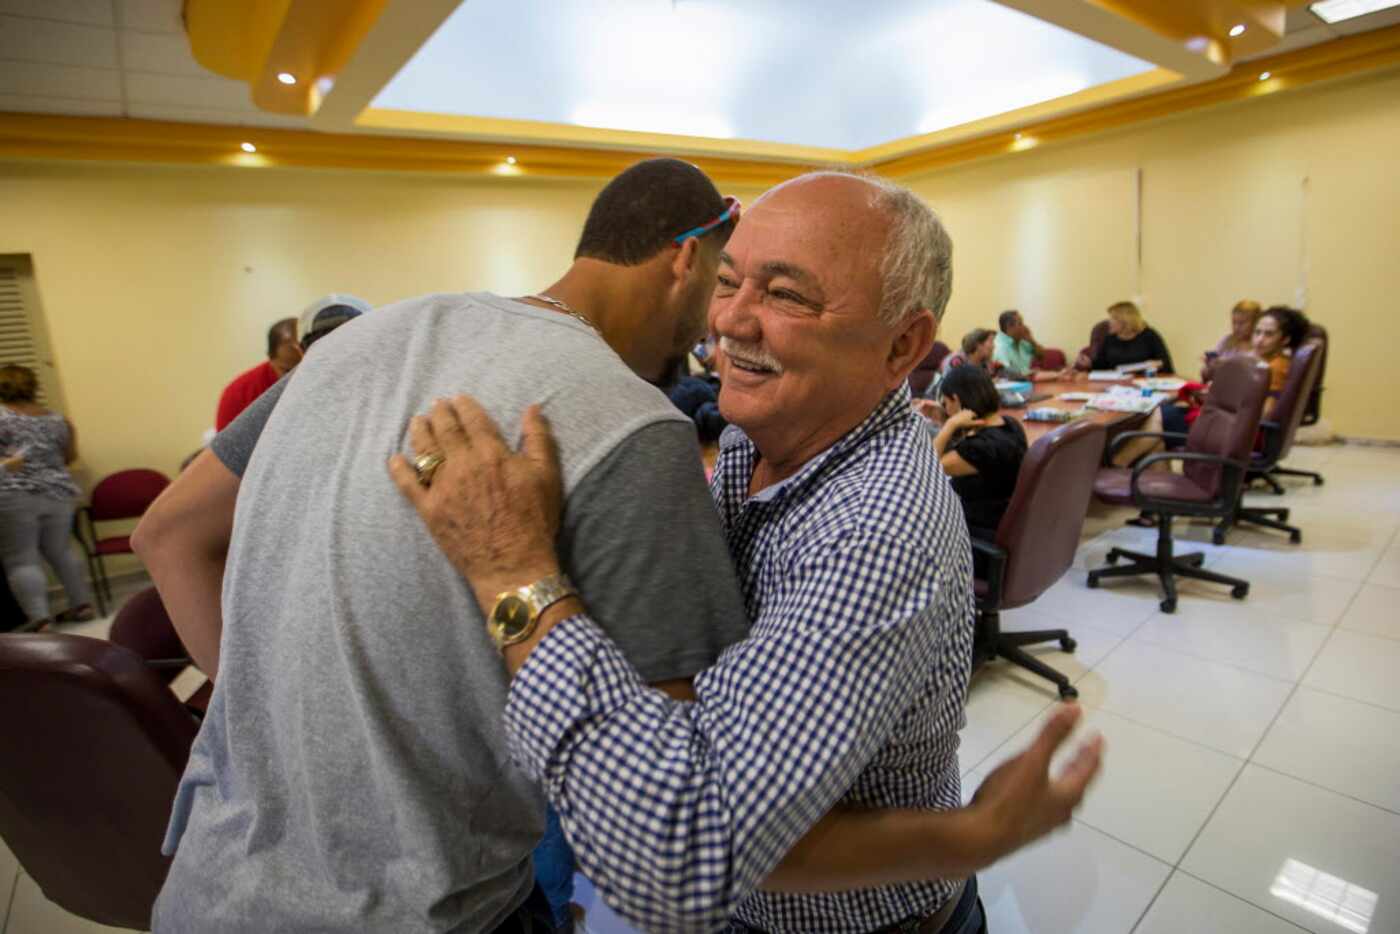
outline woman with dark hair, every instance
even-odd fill
[[[1270,370],[1268,395],[1263,412],[1263,418],[1268,419],[1288,378],[1293,352],[1306,340],[1311,323],[1303,312],[1286,306],[1272,306],[1260,314],[1255,322],[1251,345],[1251,353]],[[1189,393],[1186,405],[1168,405],[1162,407],[1162,420],[1165,431],[1183,433],[1188,430],[1198,411],[1207,387],[1189,383],[1182,392]]]
[[[992,539],[1014,491],[1022,461],[1027,449],[1026,435],[1019,421],[999,415],[1000,399],[991,376],[979,365],[962,365],[945,374],[940,390],[948,418],[933,440],[933,446],[943,468],[961,499],[968,526],[974,537]]]
[[[29,620],[26,629],[40,629],[54,621],[49,612],[46,574],[40,562],[41,553],[60,579],[68,598],[69,608],[57,617],[58,621],[80,621],[94,618],[90,590],[81,566],[69,547],[76,500],[80,493],[66,466],[77,458],[76,434],[66,418],[36,403],[38,384],[34,371],[14,364],[0,367],[0,469],[0,559],[10,587]]]
[[[1255,325],[1252,343],[1253,354],[1270,368],[1268,396],[1264,409],[1264,419],[1268,418],[1287,381],[1292,359],[1292,354],[1307,339],[1310,323],[1302,312],[1286,306],[1273,306],[1263,312]]]

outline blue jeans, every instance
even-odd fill
[[[564,834],[557,814],[551,805],[547,810],[547,823],[545,832],[533,854],[536,881],[548,901],[557,927],[566,930],[571,921],[570,905],[574,892],[573,878],[576,866],[575,857]]]

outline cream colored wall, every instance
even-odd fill
[[[172,473],[213,422],[218,394],[230,378],[264,358],[266,327],[329,291],[351,292],[377,305],[427,292],[487,289],[512,295],[545,287],[565,268],[599,182],[540,182],[517,178],[486,181],[357,172],[154,167],[67,162],[0,164],[1,253],[30,253],[70,415],[80,431],[84,466],[90,480],[124,467],[149,466]]]
[[[993,327],[1002,308],[1021,307],[1041,340],[1074,354],[1111,301],[1141,294],[1147,318],[1165,337],[1181,371],[1195,371],[1201,353],[1227,329],[1229,306],[1245,296],[1269,303],[1299,303],[1329,329],[1332,339],[1324,414],[1343,435],[1400,440],[1400,313],[1400,171],[1400,72],[1391,72],[1233,105],[1066,145],[1047,147],[906,180],[943,214],[955,241],[955,285],[943,337],[952,346],[972,326]],[[1136,259],[1137,200],[1135,175],[1141,170],[1141,266]]]

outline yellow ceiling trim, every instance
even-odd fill
[[[905,138],[865,149],[852,154],[852,160],[859,164],[875,164],[913,153],[981,137],[1001,131],[1013,132],[1027,125],[1054,117],[1084,111],[1114,102],[1144,95],[1181,83],[1183,76],[1164,69],[1154,69],[1144,73],[1095,86],[1072,94],[924,135]]]
[[[389,0],[185,0],[184,17],[193,55],[206,69],[248,83],[252,102],[267,112],[300,116],[310,115],[319,108],[322,82],[339,74],[381,15]],[[278,78],[285,73],[296,80],[287,85]]]
[[[1095,109],[1024,125],[1014,132],[1000,132],[874,163],[871,168],[885,175],[901,177],[994,156],[1004,155],[1202,108],[1242,101],[1370,71],[1400,66],[1400,26],[1393,26],[1238,65],[1225,77],[1113,103]],[[1267,82],[1258,79],[1265,70],[1272,75]]]
[[[0,113],[0,158],[97,160],[243,166],[319,167],[531,178],[568,177],[607,178],[652,153],[523,145],[360,134],[330,134],[311,131],[121,119]],[[766,187],[796,175],[812,166],[692,154],[691,160],[718,181]],[[258,151],[251,155],[240,151],[241,142],[252,142]],[[515,165],[506,164],[507,155],[516,157]]]
[[[711,155],[806,163],[847,163],[855,161],[856,154],[848,150],[739,139],[722,139],[596,128],[550,122],[386,109],[368,109],[355,120],[356,127],[383,131],[421,133],[492,142],[513,141],[662,152]]]

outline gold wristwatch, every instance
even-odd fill
[[[537,626],[539,618],[548,607],[571,596],[576,596],[578,592],[566,575],[561,572],[544,578],[530,585],[498,594],[488,620],[488,630],[498,650],[524,641],[532,635]]]

